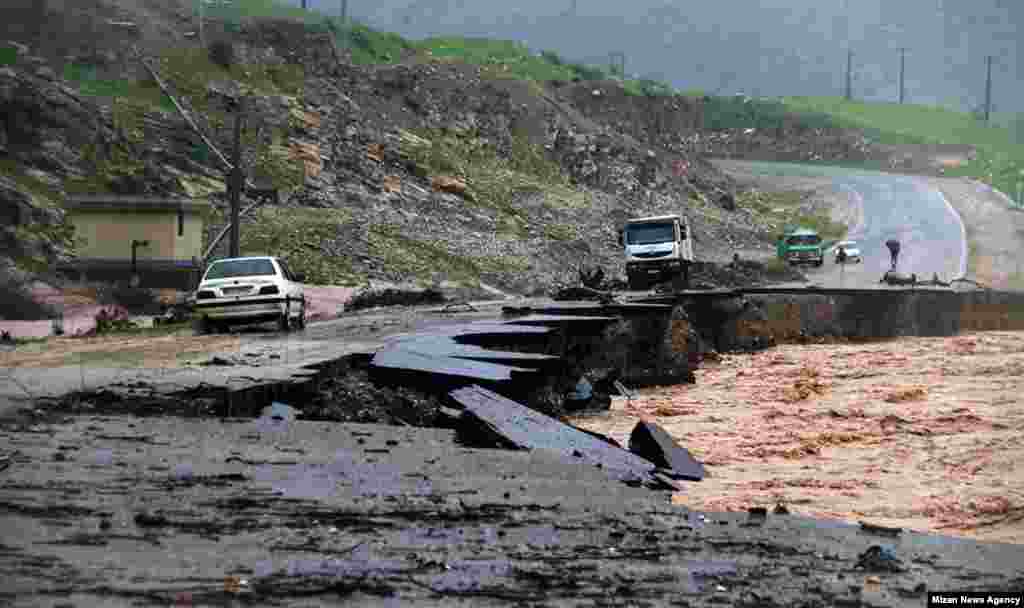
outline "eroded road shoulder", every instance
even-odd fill
[[[945,197],[961,216],[966,226],[969,252],[968,277],[995,289],[1024,289],[1024,262],[1020,253],[1024,248],[1024,211],[1008,207],[1009,200],[985,185],[972,180],[945,178],[929,178],[930,182],[943,193]]]

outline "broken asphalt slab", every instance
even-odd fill
[[[701,481],[706,474],[703,465],[699,462],[684,448],[678,445],[668,432],[655,423],[647,421],[639,421],[629,436],[629,450],[662,468],[667,470],[670,477],[692,481]]]
[[[237,603],[294,607],[340,603],[364,606],[514,606],[530,602],[561,606],[645,604],[651,606],[792,605],[922,606],[928,589],[1020,590],[1024,546],[979,542],[908,532],[883,545],[855,525],[767,513],[761,526],[745,528],[747,514],[697,513],[668,503],[668,495],[612,481],[596,467],[582,467],[550,452],[465,449],[449,430],[295,421],[285,414],[268,427],[254,421],[84,416],[25,428],[0,427],[0,441],[13,455],[0,477],[0,570],[5,573],[0,602],[16,608],[42,606],[233,605]]]
[[[565,461],[599,468],[611,477],[632,485],[642,485],[651,489],[676,490],[675,486],[657,474],[654,463],[596,437],[479,386],[470,386],[451,391],[450,396],[463,410],[458,425],[459,434],[472,442],[475,435],[485,438],[499,437],[502,444],[519,449],[544,451],[556,454]]]

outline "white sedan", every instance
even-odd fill
[[[831,249],[833,256],[838,255],[839,250],[843,249],[846,254],[848,263],[860,263],[863,261],[861,252],[858,245],[855,241],[848,240],[836,243]]]
[[[268,256],[225,259],[216,261],[208,268],[196,292],[193,307],[197,316],[199,334],[228,329],[229,325],[276,321],[279,329],[285,332],[292,328],[304,329],[306,322],[306,300],[302,286],[303,276],[292,272],[281,258]]]

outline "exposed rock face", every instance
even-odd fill
[[[17,161],[30,165],[56,178],[80,174],[82,161],[81,148],[89,143],[117,141],[117,136],[96,105],[81,99],[59,81],[30,75],[26,70],[0,67],[0,125],[8,154]]]

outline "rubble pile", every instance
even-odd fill
[[[741,260],[728,263],[702,262],[695,262],[691,268],[691,280],[695,288],[727,288],[764,285],[772,283],[789,282],[800,282],[806,280],[805,276],[797,270],[788,266],[773,268],[761,262],[754,260]],[[657,288],[668,290],[672,289],[668,283]]]
[[[372,383],[365,370],[351,369],[344,373],[324,379],[316,395],[302,406],[303,419],[328,420],[340,422],[375,423],[426,427],[437,426],[441,401],[436,397],[405,387],[391,388]]]

